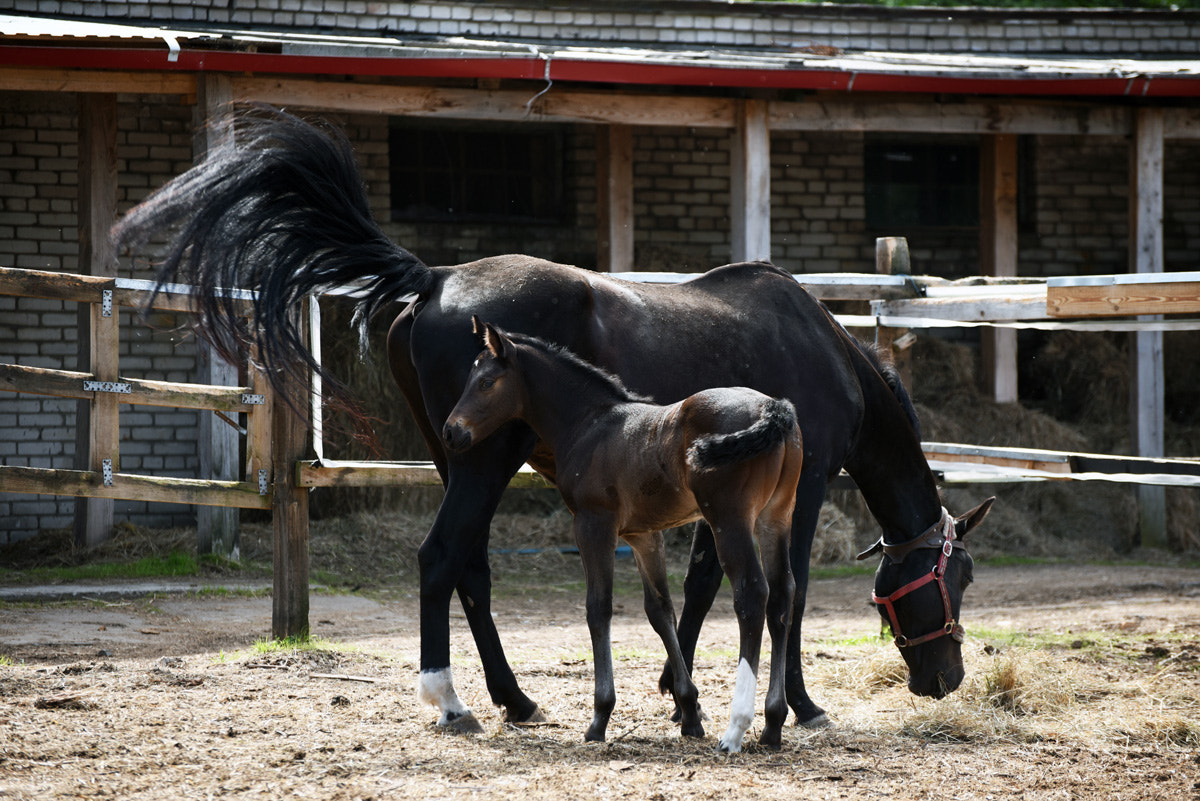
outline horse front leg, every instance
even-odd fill
[[[714,601],[724,576],[716,550],[712,529],[706,521],[700,520],[695,525],[689,561],[684,580],[684,601],[677,628],[677,637],[689,675],[694,668],[694,654],[702,624]],[[669,661],[665,666],[659,681],[660,693],[672,692],[676,678]],[[681,721],[681,711],[677,702],[671,720],[677,722]]]
[[[582,559],[586,585],[586,617],[592,644],[594,668],[594,715],[585,735],[585,740],[600,742],[605,740],[607,726],[615,705],[615,685],[611,645],[611,629],[613,582],[616,535],[616,526],[604,518],[583,513],[577,513],[574,524],[575,539]]]
[[[452,594],[457,589],[481,658],[492,702],[504,708],[506,720],[525,721],[538,718],[537,705],[521,691],[504,654],[490,609],[490,569],[487,562],[487,545],[490,521],[506,483],[517,467],[505,471],[503,463],[489,471],[477,469],[468,471],[451,464],[446,494],[430,532],[419,549],[421,654],[417,698],[436,707],[440,713],[438,726],[469,733],[483,731],[480,723],[455,692],[450,665],[449,607]]]
[[[643,584],[644,596],[644,608],[652,627],[663,642],[674,681],[671,689],[680,715],[681,733],[689,737],[704,737],[698,700],[698,691],[692,680],[677,638],[675,615],[670,596],[667,576],[665,550],[662,533],[654,532],[626,538],[634,550]]]

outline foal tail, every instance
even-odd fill
[[[702,437],[692,444],[687,455],[689,465],[696,470],[709,470],[752,458],[780,445],[798,425],[795,410],[791,402],[785,399],[768,398],[763,405],[762,412],[758,420],[746,429],[728,434],[720,434]]]
[[[157,273],[157,288],[176,280],[196,286],[197,332],[220,353],[235,364],[241,347],[255,346],[273,384],[280,387],[286,375],[297,376],[310,367],[318,370],[334,389],[341,385],[318,367],[305,342],[295,311],[308,292],[365,281],[357,313],[368,316],[407,295],[428,293],[434,279],[428,267],[385,235],[373,218],[348,139],[330,126],[318,128],[286,112],[258,105],[233,116],[234,142],[210,153],[206,160],[166,184],[132,209],[113,228],[112,237],[117,247],[135,248],[165,234],[168,244]],[[253,290],[253,319],[248,321],[239,312],[236,297],[227,287]]]

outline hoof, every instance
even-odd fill
[[[718,742],[715,752],[719,754],[726,754],[739,753],[741,750],[741,743],[735,745],[730,743],[728,744],[722,740]]]
[[[782,746],[781,741],[781,732],[778,731],[771,733],[764,731],[758,741],[759,745],[764,748],[774,751],[780,751]]]
[[[546,723],[548,720],[539,707],[534,707],[533,711],[523,720],[518,720],[506,710],[503,718],[504,722],[516,725]]]
[[[440,730],[458,734],[480,734],[484,732],[483,727],[474,714],[468,711],[464,714],[453,716],[447,715],[437,724]]]
[[[691,727],[682,727],[681,732],[682,736],[692,738],[703,738],[705,734],[703,725],[699,723]]]
[[[674,723],[682,723],[682,712],[677,704],[674,710],[670,717],[670,721]],[[710,716],[703,710],[702,706],[698,704],[697,709],[700,721],[706,721],[710,720]]]
[[[832,721],[824,711],[810,718],[803,720],[797,717],[795,724],[796,726],[811,729],[816,729],[828,727],[833,725]]]

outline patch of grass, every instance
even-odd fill
[[[195,555],[182,551],[173,551],[164,556],[147,556],[131,562],[107,562],[55,567],[41,567],[22,572],[25,577],[50,583],[58,583],[82,580],[195,576],[200,573],[200,564]]]
[[[0,667],[13,667],[15,664],[13,660],[9,657],[5,655],[0,654]]]
[[[332,651],[339,650],[338,646],[318,636],[295,636],[278,639],[259,639],[252,647],[252,651],[258,655],[267,655],[277,653],[287,653],[301,651]]]

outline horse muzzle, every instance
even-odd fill
[[[957,689],[961,684],[965,676],[965,670],[963,664],[951,665],[948,669],[921,676],[916,673],[911,673],[908,685],[910,691],[915,695],[940,699],[946,697]]]
[[[472,432],[459,421],[448,421],[443,428],[442,437],[443,443],[450,452],[463,452],[472,445]]]

